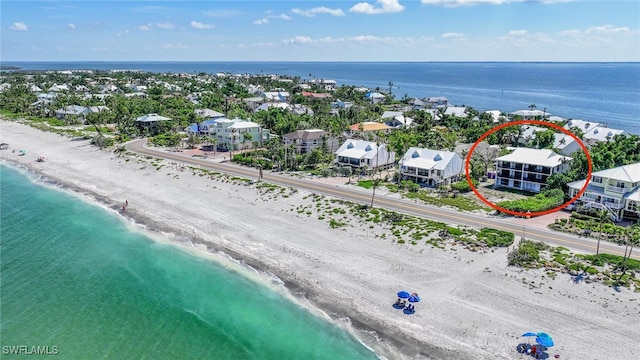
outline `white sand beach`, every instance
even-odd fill
[[[439,249],[426,245],[395,244],[389,239],[375,237],[377,229],[353,221],[353,226],[332,229],[326,220],[305,213],[316,205],[308,192],[287,190],[285,197],[235,180],[201,176],[190,170],[180,171],[165,161],[163,167],[152,165],[143,156],[121,155],[94,147],[86,140],[76,140],[45,132],[14,122],[0,121],[0,142],[9,143],[10,149],[0,151],[3,161],[18,163],[118,212],[126,199],[129,205],[121,216],[130,217],[152,229],[188,237],[199,251],[222,252],[281,279],[295,298],[325,312],[338,324],[352,323],[357,335],[383,357],[395,359],[527,359],[516,352],[516,345],[527,340],[519,335],[531,331],[543,331],[552,335],[556,345],[548,350],[552,359],[557,353],[560,359],[640,359],[640,325],[640,294],[624,289],[619,292],[599,283],[574,283],[569,275],[560,274],[554,279],[545,278],[545,271],[524,271],[507,266],[506,250],[478,253],[462,248]],[[391,307],[399,290],[419,293],[422,301],[416,304],[416,313],[409,316]],[[28,154],[20,157],[16,149],[26,149]],[[175,240],[177,246],[190,246],[188,242]],[[36,162],[39,155],[45,156],[46,162]]]

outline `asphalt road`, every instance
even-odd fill
[[[465,225],[477,228],[488,227],[513,232],[517,237],[524,235],[527,239],[541,241],[551,245],[562,246],[584,253],[595,253],[597,240],[559,232],[516,224],[511,218],[489,217],[478,214],[457,211],[452,209],[417,203],[409,200],[392,198],[381,195],[375,195],[374,206],[407,214],[458,225]],[[282,186],[303,189],[320,194],[364,204],[371,204],[371,192],[366,192],[314,182],[310,180],[297,178],[264,171],[262,181]],[[144,147],[146,139],[131,141],[125,145],[129,151],[198,166],[216,171],[250,179],[258,179],[258,170],[254,168],[241,167],[233,164],[212,162],[204,159],[190,157],[179,153],[169,153]],[[605,241],[600,241],[600,253],[606,253],[624,256],[624,246]],[[635,252],[631,258],[640,259],[640,255]]]

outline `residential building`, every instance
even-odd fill
[[[597,126],[601,126],[601,124],[596,122],[592,122],[576,119],[570,119],[564,126],[565,129],[569,130],[572,128],[576,128],[578,129],[584,134],[591,130],[593,127]]]
[[[427,108],[444,108],[448,107],[448,99],[445,97],[430,97],[426,99],[427,104],[428,104]]]
[[[624,130],[613,129],[606,127],[600,126],[596,126],[587,131],[583,136],[585,143],[591,146],[596,144],[599,142],[608,142],[613,140],[616,135],[620,135],[624,133]]]
[[[220,112],[210,109],[206,108],[204,109],[195,109],[194,111],[196,116],[207,119],[217,119],[224,118],[227,116],[226,115]]]
[[[281,136],[285,145],[294,145],[296,153],[301,154],[306,154],[312,152],[314,149],[326,146],[327,151],[334,152],[338,149],[338,144],[335,138],[329,136],[329,132],[319,129],[311,129],[307,130],[298,130]]]
[[[360,172],[364,170],[371,171],[392,167],[395,162],[395,152],[389,151],[386,144],[379,145],[374,142],[354,139],[349,139],[343,143],[335,153],[336,157],[336,163],[340,166],[349,166],[356,172]]]
[[[161,122],[169,121],[172,119],[165,117],[161,116],[155,113],[144,115],[136,118],[136,125],[141,132],[150,134],[151,135],[155,135],[159,133],[161,128],[160,126]]]
[[[612,216],[613,220],[617,221],[624,218],[636,219],[640,218],[640,163],[636,163],[604,170],[593,172],[588,186],[576,202],[577,205],[588,208],[604,210],[608,211]],[[586,180],[568,183],[570,198],[575,197],[584,186]]]
[[[386,124],[378,122],[370,121],[351,125],[349,128],[352,136],[369,137],[377,137],[376,133],[381,132],[387,133],[394,128]]]
[[[568,162],[572,158],[561,155],[547,149],[516,148],[511,154],[502,156],[495,159],[496,165],[496,178],[495,187],[500,187],[509,188],[534,192],[541,192],[546,185],[547,179],[552,174],[565,172],[568,168]]]
[[[239,150],[252,147],[254,143],[262,144],[269,139],[269,131],[262,128],[260,124],[236,118],[237,119],[217,119],[213,125],[215,132],[215,138],[218,149],[223,151],[228,150]],[[211,128],[208,132],[211,133]]]
[[[364,97],[372,103],[378,103],[382,102],[385,98],[385,95],[382,94],[378,92],[367,92]]]
[[[462,107],[450,106],[445,109],[445,110],[444,114],[449,116],[462,117],[467,117],[466,107]]]
[[[553,148],[558,152],[563,155],[569,155],[577,151],[581,150],[581,146],[575,138],[571,136],[564,133],[555,133],[554,136],[554,141]]]
[[[404,178],[426,186],[435,187],[442,185],[448,185],[459,180],[463,171],[464,161],[461,156],[453,152],[427,149],[425,148],[411,147],[403,156],[400,161],[400,174]]]
[[[71,105],[55,111],[55,116],[59,119],[69,119],[73,118],[79,120],[83,122],[87,115],[91,112],[89,108],[83,106],[75,105]]]
[[[515,120],[542,120],[551,115],[545,111],[539,110],[517,110],[508,114]]]

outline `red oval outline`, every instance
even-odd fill
[[[552,123],[536,120],[520,120],[505,123],[493,128],[482,135],[472,146],[469,151],[465,160],[465,172],[468,183],[475,194],[479,199],[492,208],[501,212],[516,216],[529,217],[539,216],[549,214],[561,210],[579,199],[586,190],[590,182],[592,173],[592,160],[586,145],[574,134],[558,125]],[[491,202],[481,195],[471,181],[469,168],[472,155],[479,143],[490,135],[499,130],[510,126],[523,125],[528,125],[526,124],[539,125],[554,128],[574,138],[579,144],[586,156],[588,164],[588,174],[584,185],[578,193],[573,198],[557,207],[548,210],[535,212],[521,212],[509,210],[499,206]]]

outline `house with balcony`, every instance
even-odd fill
[[[495,188],[508,188],[527,191],[537,193],[542,191],[546,185],[547,179],[550,175],[567,171],[569,167],[570,157],[560,155],[551,150],[545,149],[517,148],[511,153],[495,159],[496,167],[496,177]]]
[[[617,221],[624,218],[636,219],[640,218],[640,162],[609,169],[593,172],[589,184],[576,203],[578,208],[583,207],[589,209],[607,210],[610,213],[613,220]],[[578,194],[585,184],[585,180],[568,183],[568,195],[572,198]]]
[[[448,185],[459,180],[463,171],[464,161],[457,153],[446,151],[433,150],[424,148],[412,147],[403,155],[400,161],[400,173],[403,179],[411,180],[419,184],[431,187],[437,187],[443,185]]]
[[[351,167],[354,172],[361,172],[366,169],[368,171],[384,169],[394,166],[395,160],[395,153],[388,150],[387,144],[376,144],[375,142],[353,139],[349,139],[342,144],[335,153],[335,161],[337,166],[346,166]]]
[[[171,120],[171,119],[167,117],[161,116],[155,113],[151,113],[136,118],[135,122],[136,126],[142,133],[146,133],[150,135],[155,135],[161,132],[161,124]]]
[[[299,130],[286,134],[282,135],[283,143],[286,145],[293,145],[297,154],[306,154],[311,152],[315,149],[326,146],[327,150],[333,152],[338,149],[338,144],[335,138],[329,136],[329,132],[319,129],[310,129],[306,130]]]
[[[209,134],[215,138],[218,150],[223,151],[227,151],[240,150],[252,147],[255,144],[262,144],[270,138],[269,130],[263,129],[260,124],[253,122],[236,118],[237,119],[216,119],[209,129]]]

